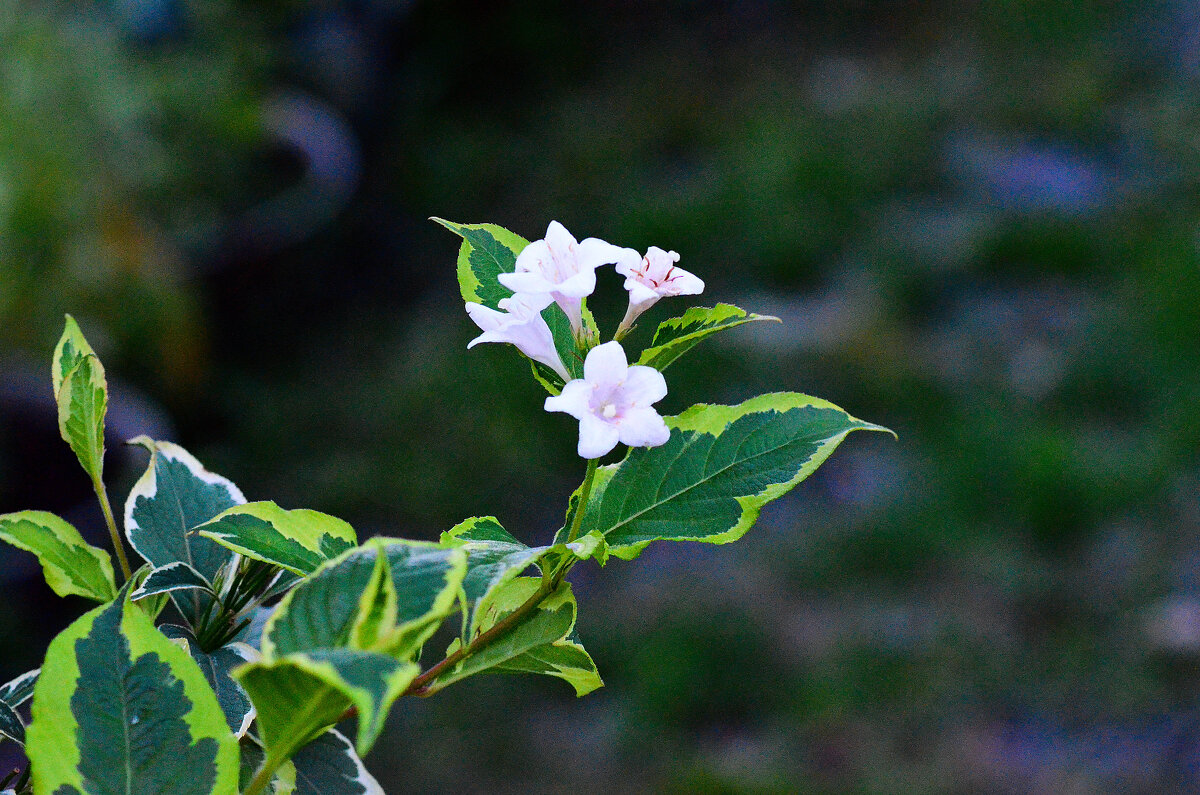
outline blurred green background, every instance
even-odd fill
[[[105,536],[85,480],[56,434],[47,370],[64,311],[76,316],[109,369],[111,491],[121,501],[144,461],[117,443],[142,432],[179,441],[254,498],[340,514],[360,531],[431,539],[466,516],[493,513],[526,542],[549,538],[582,471],[569,418],[546,414],[524,363],[499,345],[465,351],[474,334],[453,282],[457,240],[425,218],[498,222],[534,240],[551,220],[623,246],[672,248],[708,284],[704,302],[729,301],[785,320],[731,333],[671,369],[665,412],[786,388],[822,396],[900,435],[852,437],[812,479],[765,512],[758,527],[734,546],[656,545],[635,562],[577,568],[581,634],[608,686],[578,702],[559,681],[480,676],[429,700],[402,701],[368,764],[389,792],[705,791],[712,792],[1174,791],[1200,789],[1200,257],[1200,5],[1183,0],[1118,4],[1035,2],[404,2],[400,0],[0,0],[0,510],[58,510],[98,542]],[[0,682],[39,664],[49,638],[86,607],[52,597],[30,556],[0,550]],[[625,307],[619,277],[602,274],[596,312],[610,330]],[[662,302],[647,320],[662,320],[687,306]]]

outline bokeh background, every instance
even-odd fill
[[[735,546],[656,545],[635,562],[577,568],[581,633],[608,686],[580,701],[560,681],[480,676],[429,700],[402,701],[368,764],[389,792],[705,791],[710,792],[1164,791],[1200,788],[1200,258],[1200,5],[1182,0],[1116,4],[1040,2],[466,2],[462,0],[0,0],[0,510],[55,509],[99,542],[105,537],[85,479],[56,433],[47,369],[65,311],[76,316],[109,370],[110,487],[119,502],[145,462],[118,442],[142,432],[179,441],[254,498],[337,513],[360,531],[430,539],[468,515],[495,514],[523,540],[547,539],[582,471],[569,418],[540,411],[542,395],[515,354],[495,346],[464,350],[473,334],[453,282],[457,240],[425,218],[496,222],[536,239],[550,219],[625,246],[675,248],[717,299],[784,319],[724,335],[672,369],[665,411],[787,388],[825,397],[900,434],[851,437],[817,475],[765,512],[759,526]],[[0,550],[0,681],[38,665],[48,640],[87,606],[53,597],[29,555]],[[609,329],[625,308],[619,278],[609,273],[595,307]],[[648,320],[684,309],[662,302]]]

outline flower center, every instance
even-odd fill
[[[612,403],[607,403],[602,406],[601,415],[606,419],[611,419],[615,417],[617,412],[616,406]]]

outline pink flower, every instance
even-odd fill
[[[533,294],[517,293],[498,302],[499,311],[471,302],[465,305],[470,318],[484,333],[472,340],[466,347],[470,348],[480,343],[493,342],[514,344],[525,356],[553,368],[566,382],[570,377],[559,356],[549,327],[540,312],[553,301],[548,294]]]
[[[681,257],[675,250],[668,252],[652,246],[640,260],[625,257],[616,264],[617,272],[627,277],[623,286],[629,293],[629,308],[619,327],[618,337],[630,328],[637,317],[660,299],[667,296],[694,295],[701,293],[705,287],[703,281],[691,273],[675,265]]]
[[[521,251],[516,260],[514,273],[500,274],[498,278],[501,284],[518,293],[545,293],[551,295],[567,315],[577,339],[582,333],[581,300],[593,292],[596,284],[595,269],[600,266],[614,263],[629,253],[637,254],[630,249],[623,249],[596,238],[588,238],[579,243],[558,221],[551,221],[544,239],[532,242]]]
[[[608,453],[620,442],[630,446],[652,447],[664,444],[669,439],[669,431],[663,419],[651,405],[666,396],[667,390],[665,380],[658,370],[645,366],[628,366],[626,355],[618,342],[612,341],[592,348],[584,362],[584,378],[572,380],[565,385],[560,395],[545,399],[546,411],[567,413],[580,421],[578,452],[582,458],[598,458]]]

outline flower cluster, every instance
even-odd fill
[[[677,266],[680,254],[651,246],[643,257],[634,249],[619,247],[593,237],[578,242],[562,224],[552,220],[543,239],[529,243],[516,257],[514,273],[499,274],[498,282],[515,294],[498,302],[498,311],[474,302],[465,304],[470,318],[484,332],[468,344],[468,348],[485,341],[513,344],[526,356],[553,369],[565,382],[560,394],[546,399],[545,410],[570,414],[580,421],[578,454],[590,460],[608,454],[619,442],[632,446],[656,446],[666,443],[670,432],[652,405],[667,395],[664,376],[655,368],[629,364],[619,341],[631,329],[637,317],[664,296],[697,295],[705,288],[701,279]],[[596,289],[596,268],[611,265],[625,278],[624,288],[629,292],[629,307],[612,341],[594,346],[583,321],[583,300]],[[560,356],[542,311],[555,302],[568,319],[578,348],[586,351],[582,378],[572,379]]]

